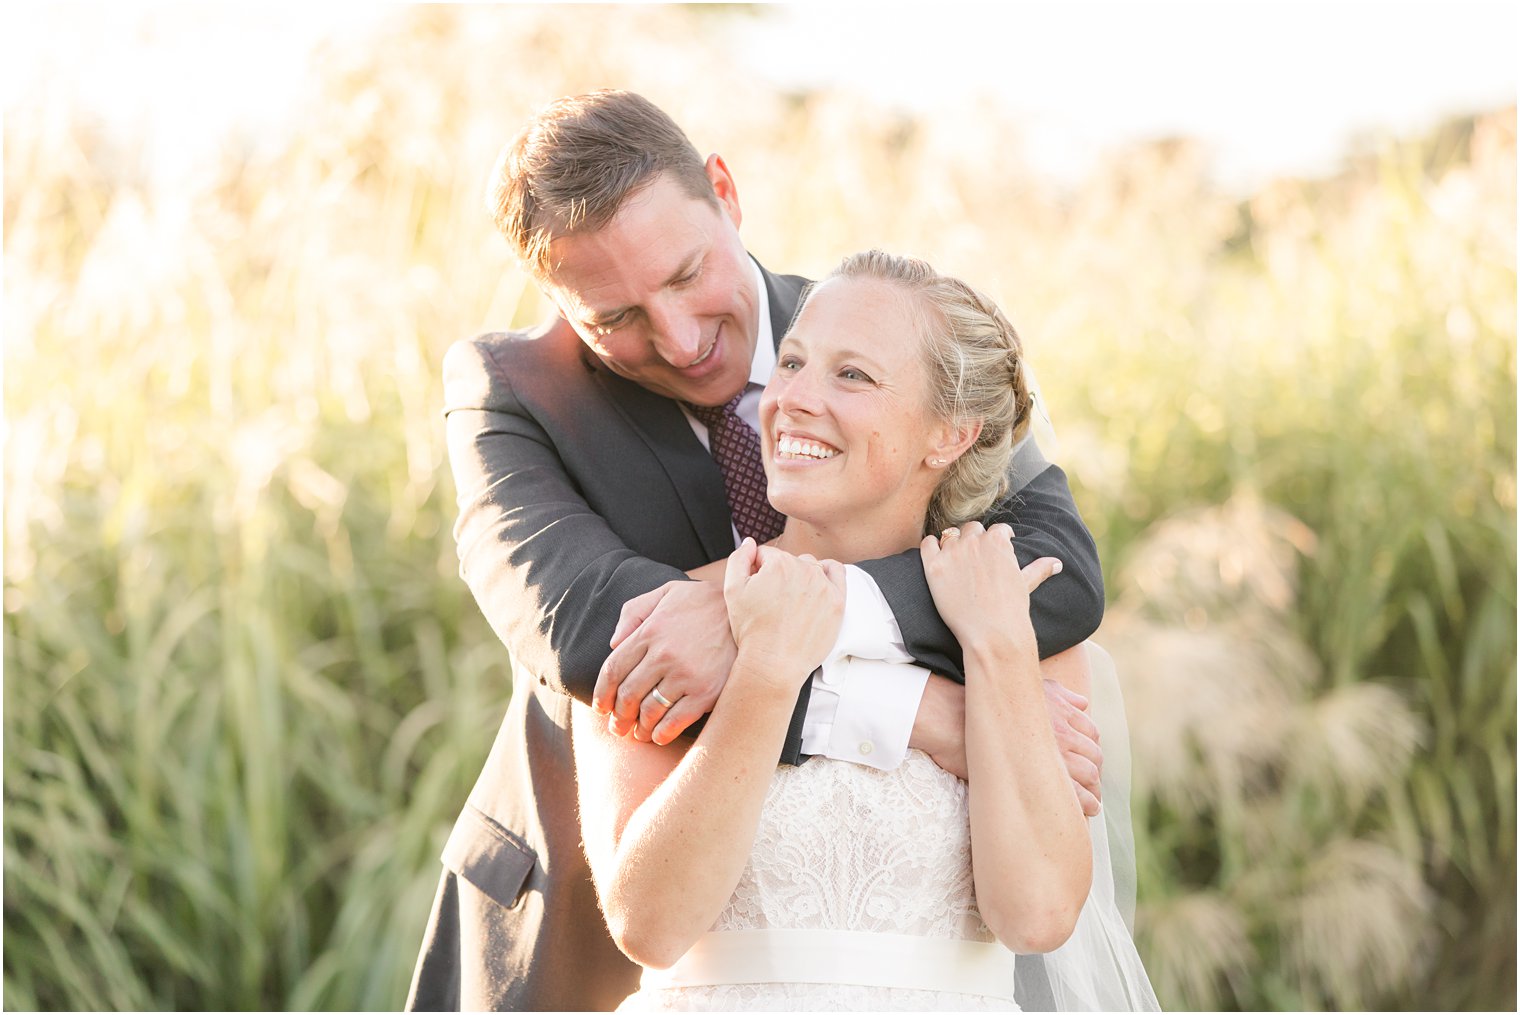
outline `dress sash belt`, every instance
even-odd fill
[[[858,985],[964,993],[1014,1000],[1015,954],[999,943],[837,930],[760,929],[706,933],[668,970],[644,970],[641,989],[655,989],[747,983],[783,982]]]

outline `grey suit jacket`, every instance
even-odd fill
[[[732,552],[733,541],[721,474],[676,404],[612,373],[593,356],[565,322],[557,320],[530,334],[492,333],[453,346],[444,364],[448,444],[461,507],[455,531],[463,576],[513,660],[514,696],[487,762],[442,855],[445,868],[408,998],[408,1009],[606,1010],[636,989],[639,970],[614,947],[600,915],[580,844],[570,732],[570,696],[588,702],[623,602]],[[1049,465],[992,515],[1014,523],[1021,560],[1049,554],[1063,559],[1064,571],[1044,584],[1031,610],[1043,656],[1083,641],[1101,621],[1103,596],[1097,553],[1059,468]],[[960,678],[960,651],[935,610],[914,551],[865,565],[887,596],[914,657],[937,672]],[[772,321],[790,322],[806,279],[764,273]],[[784,760],[797,761],[799,721],[795,721]]]

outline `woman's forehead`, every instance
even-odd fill
[[[787,338],[814,349],[854,348],[890,360],[915,358],[922,347],[919,331],[919,313],[910,294],[894,283],[877,279],[834,276],[819,283],[814,289]]]

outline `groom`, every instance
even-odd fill
[[[737,233],[742,218],[734,179],[720,156],[701,157],[667,115],[636,94],[608,91],[556,101],[539,114],[505,150],[492,178],[495,222],[560,314],[532,333],[493,333],[454,345],[444,361],[448,445],[461,509],[455,532],[463,577],[513,660],[512,701],[487,763],[442,853],[445,867],[408,999],[408,1009],[608,1009],[636,988],[639,970],[614,947],[601,919],[581,849],[569,731],[571,697],[602,705],[617,732],[665,743],[712,707],[734,655],[720,589],[685,580],[684,571],[728,555],[741,535],[770,538],[781,522],[765,501],[755,436],[759,393],[773,367],[775,345],[791,320],[806,280],[768,272],[747,255]],[[816,677],[799,699],[783,763],[816,753],[890,769],[914,745],[953,770],[960,763],[960,653],[935,611],[915,552],[863,564],[849,586],[845,626],[886,631],[936,676],[896,683],[863,661]],[[1016,492],[988,516],[1012,522],[1020,562],[1054,555],[1065,569],[1040,587],[1030,608],[1043,656],[1084,641],[1101,619],[1103,599],[1098,557],[1060,469],[1045,463],[1030,440],[1014,461]],[[1098,755],[1092,723],[1058,691],[1047,688],[1052,717],[1089,811],[1096,809]]]

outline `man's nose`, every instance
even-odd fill
[[[660,299],[646,309],[653,343],[657,352],[667,362],[678,368],[686,367],[698,359],[702,352],[702,332],[699,320],[675,299]]]

